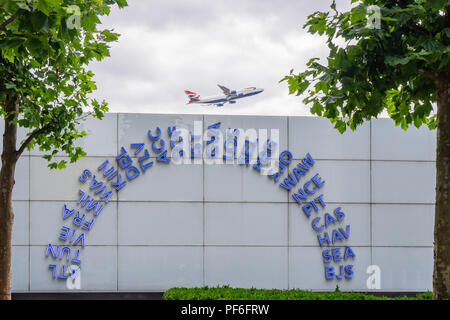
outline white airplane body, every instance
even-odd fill
[[[188,90],[185,90],[186,95],[188,96],[189,100],[188,104],[202,104],[215,105],[221,108],[226,102],[231,104],[236,103],[237,99],[243,98],[255,95],[260,93],[265,90],[261,88],[251,87],[245,88],[241,90],[231,90],[223,86],[218,85],[221,90],[225,93],[221,95],[212,96],[201,98],[199,94]]]

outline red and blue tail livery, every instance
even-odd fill
[[[187,95],[190,100],[189,103],[193,102],[191,101],[195,101],[199,100],[200,97],[201,96],[196,93],[188,90],[185,90],[186,95]]]

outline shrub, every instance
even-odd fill
[[[237,288],[232,288],[228,286],[216,287],[206,287],[182,288],[171,288],[164,293],[163,299],[166,300],[432,300],[432,293],[430,292],[419,294],[415,297],[400,296],[391,298],[382,296],[375,296],[369,293],[353,292],[341,292],[337,286],[335,292],[315,292],[308,290],[290,289],[292,290],[264,289],[259,289],[253,288],[249,289]]]

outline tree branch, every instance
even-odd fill
[[[16,156],[18,157],[22,154],[25,149],[33,139],[37,137],[43,133],[48,129],[48,126],[45,126],[41,128],[32,132],[30,136],[28,136],[28,137],[16,152]]]
[[[437,73],[429,71],[429,70],[422,69],[418,69],[418,73],[426,76],[435,82],[439,80],[439,75]]]
[[[16,37],[27,38],[28,40],[29,36],[25,34],[13,34],[10,36],[15,37]]]
[[[8,19],[3,23],[0,26],[0,30],[4,29],[7,25],[14,21],[18,16],[18,13],[17,12],[14,14]]]

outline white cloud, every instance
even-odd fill
[[[292,68],[299,72],[311,57],[325,57],[327,52],[324,39],[307,34],[301,27],[308,15],[314,11],[327,9],[323,2],[316,8],[308,1],[233,1],[172,1],[168,0],[150,1],[134,0],[123,10],[113,9],[110,16],[103,20],[105,27],[113,28],[121,34],[119,42],[112,45],[110,57],[100,63],[94,63],[90,66],[96,75],[98,90],[94,95],[100,99],[107,99],[111,112],[190,113],[248,114],[271,115],[309,115],[308,108],[303,105],[300,97],[289,96],[286,83],[277,83]],[[220,93],[217,83],[236,89],[251,86],[263,87],[265,91],[260,95],[239,100],[236,104],[223,107],[187,105],[183,89],[193,90],[203,95],[214,95]]]

